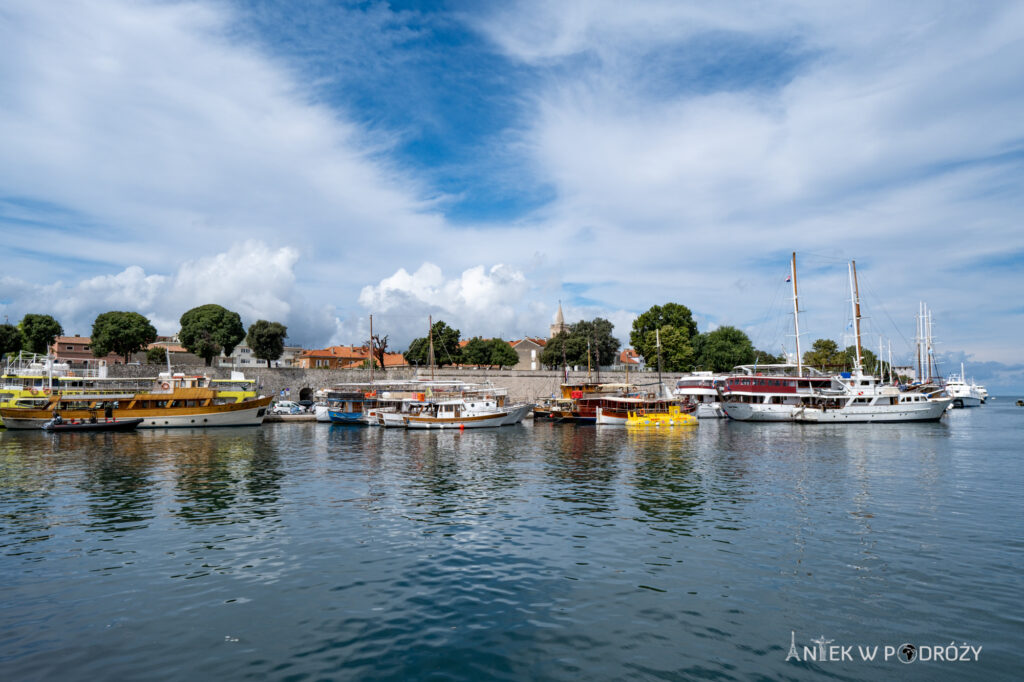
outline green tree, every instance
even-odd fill
[[[156,329],[146,317],[136,312],[120,311],[110,311],[97,316],[93,324],[90,342],[90,350],[95,357],[103,357],[111,353],[121,355],[127,363],[131,361],[131,354],[146,347],[156,339]]]
[[[754,353],[754,358],[752,362],[754,362],[760,365],[773,364],[784,364],[788,362],[787,358],[782,355],[775,355],[763,350],[757,349]]]
[[[698,335],[696,323],[689,308],[678,303],[667,303],[661,306],[653,306],[634,320],[629,342],[639,355],[643,356],[647,364],[652,367],[657,367],[657,339],[660,334],[663,369],[667,371],[685,371],[691,369],[696,351],[693,346]],[[679,333],[672,332],[668,328],[677,329]]]
[[[482,339],[481,337],[473,337],[461,349],[461,360],[463,364],[470,365],[491,365],[491,353],[490,341]]]
[[[604,318],[596,318],[591,321],[580,321],[569,326],[567,331],[561,332],[550,339],[541,353],[540,360],[543,364],[552,367],[561,367],[563,360],[563,346],[565,351],[565,360],[568,365],[587,366],[589,351],[590,366],[613,364],[618,355],[620,343],[612,334],[613,324]]]
[[[269,369],[271,362],[277,360],[282,356],[284,349],[284,342],[287,335],[287,327],[279,322],[272,322],[264,320],[256,320],[249,328],[246,338],[246,343],[252,350],[254,356],[258,359],[266,361]]]
[[[165,364],[167,357],[167,352],[164,346],[151,346],[146,351],[146,360],[147,364]]]
[[[700,352],[696,359],[696,364],[702,369],[717,372],[725,372],[739,365],[750,364],[754,362],[755,356],[755,350],[749,338],[743,331],[731,326],[724,326],[702,335],[698,345]]]
[[[514,348],[506,341],[496,337],[489,342],[490,348],[490,353],[489,364],[501,367],[511,367],[519,363],[519,357]]]
[[[9,323],[0,325],[0,359],[10,353],[16,353],[22,349],[22,337],[21,333],[17,327]]]
[[[245,338],[245,331],[238,313],[226,309],[217,304],[208,304],[191,309],[183,314],[180,320],[181,329],[179,333],[179,340],[188,351],[204,359],[208,367],[212,364],[212,359],[222,351],[227,355],[231,354],[236,346]]]
[[[823,370],[840,366],[845,366],[846,362],[845,354],[838,349],[838,345],[830,339],[817,339],[812,345],[812,349],[804,353],[803,360],[803,364]]]
[[[442,366],[446,364],[459,364],[461,360],[461,354],[459,346],[460,334],[459,329],[453,329],[440,320],[432,325],[432,332],[434,351],[434,361],[436,366]],[[429,365],[429,337],[416,338],[410,344],[409,349],[403,355],[410,364]]]
[[[59,322],[50,315],[42,314],[26,314],[18,325],[22,338],[22,347],[30,352],[41,354],[48,354],[56,337],[63,334],[63,329]]]

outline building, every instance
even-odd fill
[[[93,368],[125,363],[124,357],[113,353],[101,358],[95,357],[91,351],[90,346],[91,341],[90,337],[76,336],[58,336],[55,340],[50,349],[57,362],[67,363],[71,369]]]
[[[633,348],[626,348],[619,355],[618,361],[621,366],[626,367],[641,369],[644,367],[645,363],[644,358],[638,354]]]
[[[558,309],[554,323],[550,327],[549,339],[564,331],[568,331],[568,328],[564,321],[564,317],[561,305],[559,301]]]
[[[295,366],[307,369],[361,369],[369,358],[369,346],[331,346],[325,349],[309,350],[304,350],[295,357]],[[401,353],[384,353],[384,368],[407,366],[409,364]]]
[[[510,344],[519,357],[519,362],[512,368],[518,370],[538,370],[543,368],[540,359],[541,353],[546,345],[547,340],[542,338],[526,337],[526,338],[510,341]]]
[[[230,356],[223,353],[215,360],[215,364],[220,367],[226,367],[242,369],[248,366],[258,366],[267,367],[267,362],[255,357],[251,348],[243,342],[234,348]],[[293,346],[285,346],[281,357],[271,363],[271,367],[293,367],[297,357],[304,352],[304,348]]]

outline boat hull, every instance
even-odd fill
[[[792,421],[796,405],[785,405],[732,402],[723,402],[721,408],[728,418],[740,421],[763,421],[767,422]]]
[[[917,403],[880,406],[851,406],[829,410],[811,407],[794,410],[793,420],[808,423],[886,423],[936,421],[940,420],[950,404],[951,398]]]
[[[113,418],[120,420],[142,418],[137,428],[141,429],[160,428],[196,428],[230,426],[261,426],[272,398],[266,397],[244,402],[200,408],[136,409],[113,409]],[[11,430],[39,429],[53,416],[44,410],[25,410],[23,414],[18,408],[3,409],[4,425]],[[87,410],[61,411],[66,421],[73,419],[87,421],[93,413]]]
[[[405,415],[404,422],[407,429],[455,429],[500,427],[510,414],[506,412],[500,412],[489,415],[484,415],[465,417],[450,418],[409,415]]]
[[[143,420],[142,418],[130,419],[79,423],[62,423],[58,424],[46,423],[42,428],[48,432],[57,433],[90,432],[121,432],[135,430]]]

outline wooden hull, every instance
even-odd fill
[[[451,429],[499,427],[510,414],[506,412],[499,412],[489,415],[483,415],[468,417],[440,418],[436,417],[408,415],[405,419],[405,426],[410,429]]]

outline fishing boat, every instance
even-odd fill
[[[698,424],[697,418],[692,414],[682,411],[678,405],[670,405],[665,409],[658,409],[630,411],[625,424],[628,427],[662,427],[685,426],[694,426]]]
[[[231,397],[219,397],[217,391],[208,387],[180,388],[164,381],[169,386],[152,392],[113,396],[109,394],[92,395],[86,394],[66,395],[51,393],[43,406],[0,408],[0,415],[8,429],[38,429],[57,412],[66,420],[86,421],[109,409],[110,416],[116,420],[143,418],[138,428],[206,427],[261,425],[271,400],[269,396],[241,400]]]
[[[142,418],[116,420],[112,419],[80,422],[75,420],[71,422],[51,420],[43,424],[41,429],[55,433],[96,432],[121,432],[134,430],[145,420]]]
[[[498,427],[503,425],[510,416],[510,412],[499,407],[496,400],[483,398],[459,399],[424,403],[419,410],[410,413],[404,417],[404,425],[410,429],[453,429]]]

